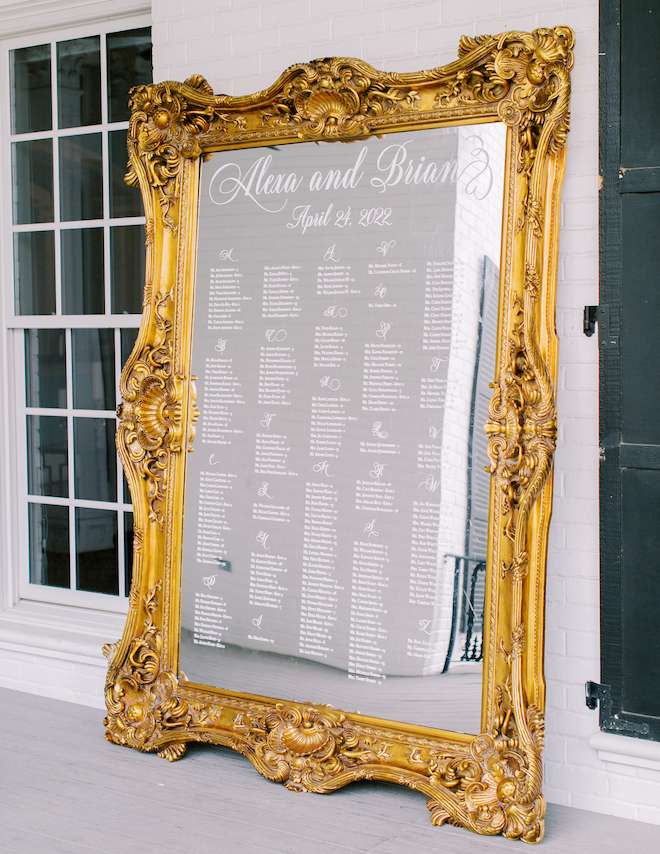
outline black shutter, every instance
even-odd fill
[[[610,687],[600,708],[600,728],[643,738],[660,740],[660,0],[602,0],[601,5],[601,69],[600,171],[602,176],[600,231],[600,385],[601,639],[601,683]]]

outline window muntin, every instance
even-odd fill
[[[125,185],[128,88],[151,80],[150,27],[123,29],[109,22],[105,32],[77,32],[77,37],[9,50],[11,102],[11,196],[9,200],[15,319],[9,323],[19,337],[13,354],[23,362],[18,379],[19,480],[25,497],[17,511],[24,544],[20,549],[27,567],[22,596],[83,605],[97,603],[89,594],[108,594],[119,601],[129,592],[132,557],[132,511],[128,490],[114,447],[120,370],[134,343],[141,314],[144,277],[144,220],[139,193]],[[95,606],[116,609],[107,599]],[[120,251],[123,257],[113,260],[113,251]]]

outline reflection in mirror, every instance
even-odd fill
[[[485,425],[495,366],[506,127],[493,123],[393,134],[341,146],[292,145],[217,153],[203,166],[192,369],[199,378],[200,416],[194,454],[188,455],[183,558],[180,666],[188,681],[238,692],[321,703],[377,717],[457,731],[479,732],[489,490]]]

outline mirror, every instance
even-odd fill
[[[535,841],[542,837],[543,591],[556,421],[553,386],[556,358],[554,319],[559,190],[563,171],[573,34],[561,28],[461,40],[457,63],[418,74],[384,74],[355,59],[327,59],[290,67],[270,89],[249,97],[215,96],[203,77],[133,89],[127,181],[142,188],[147,225],[145,309],[138,340],[123,372],[118,443],[135,513],[134,571],[125,636],[106,650],[109,658],[107,738],[177,760],[190,740],[227,745],[247,755],[260,773],[291,788],[324,792],[363,778],[394,781],[426,792],[433,821]]]
[[[305,702],[310,699],[400,722],[479,732],[489,484],[486,424],[495,360],[506,128],[500,123],[431,129],[370,139],[348,146],[286,146],[217,153],[202,167],[192,364],[198,383],[200,416],[194,454],[188,457],[183,544],[180,668],[193,683]]]

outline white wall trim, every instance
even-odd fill
[[[42,0],[35,2],[24,0],[22,2],[0,3],[0,32],[4,38],[41,30],[58,28],[118,17],[124,17],[151,12],[151,0]]]
[[[589,744],[598,754],[598,758],[603,761],[660,771],[660,743],[646,740],[629,737],[600,731],[589,738]]]

